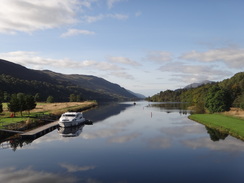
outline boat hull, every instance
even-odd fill
[[[77,121],[60,121],[58,122],[59,126],[64,127],[71,127],[76,126],[82,124],[84,124],[86,120],[84,119]]]

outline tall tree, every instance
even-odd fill
[[[12,94],[11,99],[10,97],[10,102],[8,104],[8,109],[9,111],[14,113],[14,117],[15,115],[15,113],[20,111],[19,101],[16,94]]]
[[[26,109],[30,115],[30,110],[34,109],[36,107],[36,103],[34,97],[30,95],[26,95],[25,97],[25,101]]]
[[[0,91],[0,113],[4,112],[3,111],[3,107],[2,103],[3,101],[4,95],[2,91]]]
[[[54,101],[54,97],[52,96],[48,96],[47,100],[45,101],[48,103],[53,103]]]
[[[3,106],[1,102],[0,104],[0,113],[4,112],[3,111]]]
[[[26,106],[25,97],[26,97],[24,93],[19,93],[18,92],[17,97],[19,104],[19,110],[22,117],[22,112],[26,110]]]
[[[76,102],[77,100],[76,95],[75,94],[71,94],[69,98],[69,101],[72,102]]]
[[[38,93],[36,93],[34,97],[34,98],[37,103],[40,99],[40,94]]]

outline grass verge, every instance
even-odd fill
[[[213,128],[225,133],[227,133],[233,136],[242,140],[244,140],[244,120],[242,119],[229,116],[226,116],[222,114],[193,114],[189,116],[189,120],[190,119],[205,125],[210,128]]]

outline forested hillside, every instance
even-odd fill
[[[164,102],[168,101],[175,102],[188,102],[196,106],[201,110],[204,110],[204,107],[208,107],[210,111],[214,107],[216,108],[222,105],[224,105],[244,108],[244,72],[236,73],[233,77],[224,80],[220,82],[204,84],[204,85],[194,88],[171,90],[162,91],[152,97],[146,98],[151,101]],[[226,106],[218,110],[220,111],[227,110]]]
[[[46,71],[32,70],[17,64],[4,60],[0,60],[0,93],[3,93],[3,100],[7,100],[11,94],[16,93],[23,93],[35,96],[37,93],[40,101],[45,101],[49,96],[53,96],[55,102],[70,101],[70,95],[80,96],[78,98],[81,100],[114,101],[135,99],[136,97],[130,93],[125,89],[121,87],[117,84],[111,83],[103,79],[94,76],[78,75],[68,75],[57,73],[50,71]]]

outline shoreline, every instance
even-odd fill
[[[243,118],[240,118],[233,115],[227,115],[224,113],[217,113],[213,114],[193,114],[187,117],[189,118],[189,119],[211,128],[215,129],[221,132],[227,133],[232,136],[241,140],[244,141],[244,122]]]

